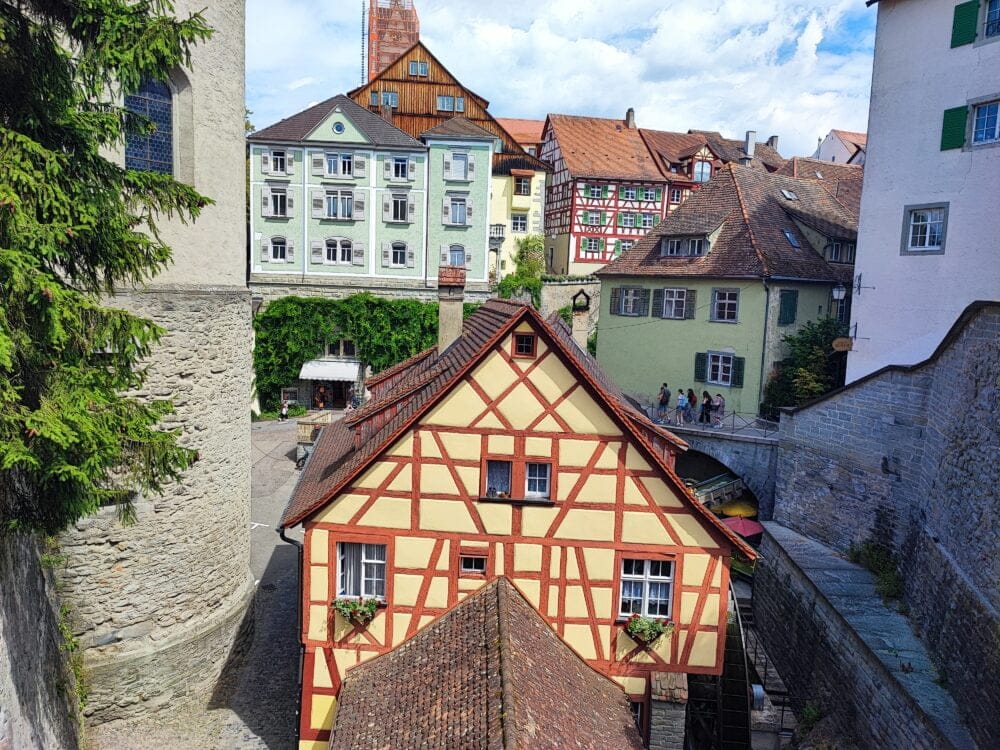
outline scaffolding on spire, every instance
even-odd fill
[[[403,53],[419,40],[419,19],[412,0],[370,0],[368,18],[368,33],[367,75],[369,82],[383,71]]]

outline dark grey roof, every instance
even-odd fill
[[[445,137],[453,139],[497,140],[497,137],[464,117],[456,116],[449,119],[438,125],[423,132],[420,137]]]
[[[275,141],[303,141],[334,109],[339,107],[346,117],[376,146],[408,148],[423,148],[423,144],[389,123],[378,115],[359,105],[345,95],[337,95],[250,135],[247,139],[254,142]]]

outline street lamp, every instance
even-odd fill
[[[837,283],[839,284],[832,289],[832,298],[836,301],[841,301],[845,299],[847,292],[846,288],[843,283]]]

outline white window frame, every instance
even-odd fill
[[[283,150],[272,150],[270,153],[270,174],[287,174],[287,151]],[[280,170],[278,166],[280,160]]]
[[[357,542],[337,542],[337,598],[361,598],[385,601],[385,590],[387,575],[387,545]],[[377,592],[381,581],[381,593]]]
[[[525,498],[542,499],[549,499],[551,492],[551,464],[547,463],[541,463],[529,462],[525,464],[525,487],[524,494]]]
[[[687,288],[663,288],[663,309],[660,317],[666,319],[684,319],[687,301]],[[668,305],[672,314],[667,315]],[[679,304],[679,314],[677,314],[677,307]]]
[[[601,216],[601,212],[595,211],[588,212],[586,226],[602,226]]]
[[[270,262],[279,262],[283,263],[287,262],[287,239],[280,236],[270,238]],[[277,251],[280,246],[280,258]]]
[[[449,209],[449,224],[453,226],[468,226],[468,214],[467,199],[463,196],[455,196],[450,198]],[[458,216],[458,209],[461,208],[461,216]]]
[[[623,187],[623,200],[637,200],[638,194],[638,189],[634,186],[630,187]]]
[[[650,213],[643,213],[641,216],[641,228],[648,229],[653,227],[655,222],[655,215]]]
[[[703,255],[706,242],[704,238],[690,238],[688,241],[688,254],[692,256],[698,256]]]
[[[671,188],[669,195],[669,202],[672,204],[681,204],[683,195],[681,189],[677,188]]]
[[[381,94],[381,104],[384,106],[388,106],[392,108],[398,108],[398,92],[394,91],[383,91]]]
[[[325,218],[341,221],[352,221],[354,214],[354,192],[351,190],[329,190],[325,192],[324,202]],[[331,206],[336,206],[338,211],[331,213]],[[345,207],[350,210],[344,211]]]
[[[390,194],[390,208],[389,221],[396,223],[405,223],[409,222],[409,194],[396,192]],[[398,209],[401,209],[401,216]]]
[[[642,295],[643,289],[639,287],[622,287],[621,293],[620,310],[620,315],[637,317],[641,316]]]
[[[324,264],[329,265],[353,265],[353,242],[345,238],[330,238],[324,241]]]
[[[465,102],[464,97],[455,97],[455,112],[460,112],[460,113],[465,111],[465,105],[464,107]]]
[[[488,564],[487,560],[488,556],[485,552],[482,554],[464,554],[460,555],[460,567],[459,571],[461,575],[466,575],[485,576]],[[477,561],[470,565],[471,561]]]
[[[604,189],[602,185],[588,185],[588,197],[592,199],[603,199],[604,195]]]
[[[455,97],[450,95],[437,95],[437,111],[450,112],[455,111]]]
[[[348,177],[353,176],[353,167],[354,163],[353,154],[349,153],[340,153],[339,158],[338,167],[340,176]]]
[[[853,263],[855,259],[855,254],[856,248],[855,243],[844,242],[840,241],[835,241],[830,243],[829,258],[830,262],[845,263]]]
[[[642,196],[642,200],[647,201],[656,201],[656,188],[642,188],[643,191]]]
[[[974,104],[972,108],[972,133],[971,142],[973,146],[977,146],[997,143],[1000,139],[1000,100],[992,100]],[[983,127],[979,126],[980,110],[986,110],[992,108],[992,112],[984,112],[984,120]],[[986,123],[992,118],[992,127],[987,127]]]
[[[597,253],[601,252],[600,239],[598,238],[589,237],[584,239],[584,243],[582,248],[583,252],[592,253]]]
[[[710,180],[712,173],[712,166],[710,161],[698,160],[695,163],[692,175],[693,180],[698,183],[704,183]]]
[[[513,233],[527,233],[528,217],[526,213],[511,213],[511,229]]]
[[[673,615],[674,584],[676,571],[676,564],[674,560],[631,558],[622,557],[620,568],[618,616],[625,619],[634,614],[649,617],[671,619]],[[641,586],[641,594],[628,596],[628,602],[639,600],[640,604],[638,612],[624,606],[626,598],[625,591],[626,583]],[[650,596],[653,584],[667,586],[666,597],[658,597],[654,599]],[[651,605],[655,602],[665,601],[667,612],[651,611]],[[652,572],[654,562],[660,565],[660,574],[655,576]],[[642,573],[636,573],[635,563],[642,563]],[[669,575],[662,575],[663,565],[669,566]],[[625,572],[630,566],[631,572]]]
[[[984,4],[983,23],[983,40],[987,39],[991,40],[1000,36],[1000,0],[989,0]]]
[[[670,257],[683,255],[682,249],[684,246],[684,240],[673,238],[665,238],[665,244],[661,252],[662,255]]]
[[[390,254],[390,266],[398,268],[407,266],[407,244],[399,241],[391,243]],[[399,254],[399,260],[397,260],[397,254]]]
[[[531,178],[522,176],[515,177],[514,190],[514,195],[521,196],[531,196]]]
[[[468,176],[469,154],[459,152],[450,154],[451,168],[451,179],[458,180],[468,180]],[[461,169],[458,169],[459,165],[461,165]]]
[[[624,252],[631,249],[634,244],[634,240],[621,240],[620,243],[621,251]]]
[[[271,205],[270,218],[289,218],[288,207],[288,190],[283,187],[270,187],[270,203]]]
[[[904,206],[903,231],[901,247],[901,255],[932,255],[944,253],[947,238],[949,202],[931,204],[911,205]],[[913,244],[914,230],[917,226],[924,226],[928,227],[939,224],[937,244],[931,244],[931,232],[927,231],[923,244]],[[930,212],[940,212],[940,218],[930,221]],[[915,221],[922,215],[926,215],[928,220],[922,221]]]
[[[463,245],[453,244],[449,246],[449,265],[455,267],[466,268],[466,250]],[[454,261],[456,257],[460,258],[460,263],[455,263]]]
[[[392,157],[392,175],[394,180],[405,180],[409,178],[409,157]]]
[[[707,351],[706,372],[706,383],[714,384],[731,388],[732,384],[733,368],[735,360],[735,355],[728,353]]]
[[[631,213],[626,212],[621,214],[622,220],[621,224],[623,228],[634,228],[635,224],[635,215]]]
[[[711,318],[712,322],[738,323],[739,315],[739,289],[716,288],[712,290],[712,299]],[[729,317],[730,311],[730,306],[732,306],[732,317]],[[720,311],[725,314],[720,316]],[[721,297],[725,294],[725,298]]]
[[[352,339],[336,339],[331,341],[326,342],[325,351],[325,358],[340,359],[354,359],[356,356],[356,348]],[[347,353],[346,349],[349,344],[351,348],[351,352]]]

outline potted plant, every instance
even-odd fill
[[[378,605],[378,599],[342,598],[337,598],[332,603],[333,608],[347,620],[361,627],[365,626],[374,618]]]
[[[625,630],[632,639],[647,645],[651,644],[664,635],[670,636],[674,629],[674,624],[665,619],[648,617],[633,613],[628,619],[625,626]]]

